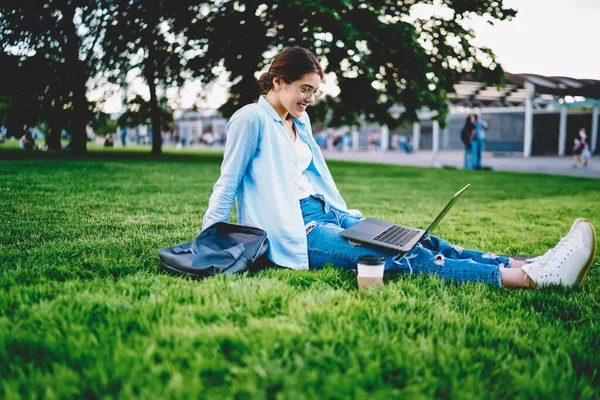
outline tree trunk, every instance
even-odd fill
[[[86,126],[88,111],[87,106],[86,89],[87,77],[85,64],[79,60],[80,43],[80,39],[77,34],[74,19],[74,6],[68,4],[63,10],[66,39],[66,47],[64,50],[66,68],[70,75],[71,79],[72,101],[71,135],[72,151],[74,155],[81,155],[86,153],[87,149],[87,137]]]
[[[161,111],[159,105],[157,93],[156,75],[156,71],[153,54],[153,49],[150,47],[148,54],[148,59],[146,60],[145,73],[150,92],[150,106],[152,137],[152,149],[151,154],[156,155],[160,155],[162,151],[161,124]]]

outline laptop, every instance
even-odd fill
[[[361,221],[357,224],[340,232],[341,236],[354,241],[370,244],[380,247],[405,252],[409,251],[434,229],[470,185],[468,184],[457,192],[450,200],[429,226],[426,230],[419,229],[405,226],[372,218],[367,218]]]

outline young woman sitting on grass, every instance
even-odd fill
[[[487,253],[460,249],[435,236],[428,236],[403,257],[395,260],[397,253],[355,244],[340,236],[339,232],[359,222],[363,215],[357,210],[349,210],[337,189],[319,148],[312,135],[311,124],[305,109],[322,96],[320,86],[324,73],[313,53],[301,47],[292,47],[284,50],[275,57],[268,71],[260,77],[259,84],[266,94],[258,99],[257,103],[244,106],[232,116],[226,127],[227,139],[220,177],[215,184],[203,222],[203,230],[220,221],[227,221],[235,199],[237,206],[239,223],[263,228],[267,233],[270,246],[269,257],[275,264],[293,269],[321,269],[327,262],[346,269],[355,269],[359,257],[365,255],[380,255],[386,258],[386,271],[437,274],[444,279],[462,282],[481,281],[512,288],[526,288],[556,284],[567,286],[578,286],[594,259],[596,241],[594,228],[588,220],[576,219],[569,233],[552,249],[542,256],[526,261],[520,261]]]

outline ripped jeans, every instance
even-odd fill
[[[434,236],[428,236],[407,253],[397,260],[397,252],[354,243],[340,236],[339,232],[356,224],[361,220],[347,213],[332,209],[326,203],[321,195],[312,195],[299,201],[307,231],[309,265],[311,269],[319,269],[329,263],[341,268],[355,270],[358,258],[364,255],[379,255],[386,259],[385,271],[397,272],[435,274],[446,280],[452,280],[460,282],[485,282],[500,286],[501,266],[509,267],[509,258],[494,255],[494,254],[462,249]]]

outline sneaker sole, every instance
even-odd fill
[[[588,258],[585,265],[581,270],[573,286],[576,287],[580,285],[590,267],[593,263],[595,257],[596,251],[596,235],[595,230],[593,226],[589,221],[585,220],[585,222],[588,222],[592,232],[592,247]]]

